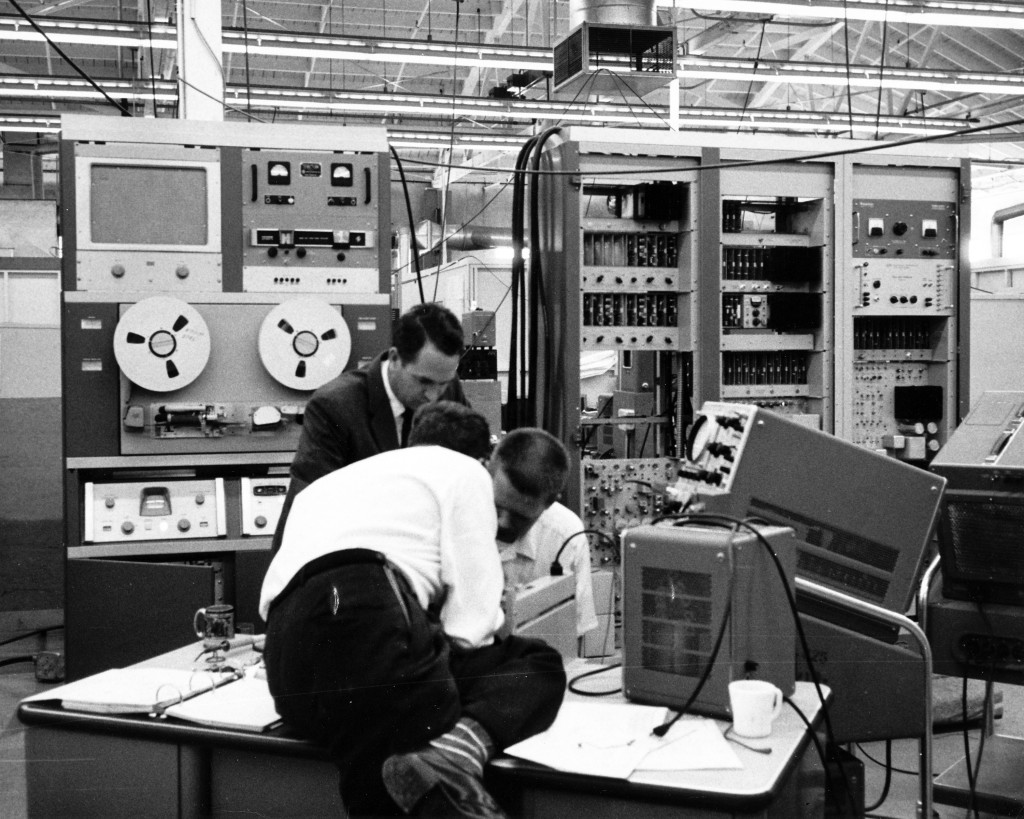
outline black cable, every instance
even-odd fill
[[[506,425],[507,430],[513,430],[521,426],[520,399],[520,386],[525,392],[525,384],[520,384],[519,338],[523,297],[520,292],[524,266],[522,251],[524,242],[523,225],[523,200],[525,187],[524,166],[535,141],[532,137],[524,143],[517,156],[513,178],[512,229],[513,258],[511,268],[511,325],[509,351],[508,393]]]
[[[713,164],[652,168],[643,168],[592,170],[585,172],[588,178],[619,176],[635,176],[682,172],[702,173],[706,171],[765,166],[797,162],[810,162],[822,159],[869,153],[889,151],[893,148],[959,138],[990,131],[1024,125],[1024,117],[1003,122],[969,127],[954,132],[915,136],[880,144],[874,141],[868,145],[807,154],[798,154],[787,157],[723,162]],[[548,169],[540,172],[548,176],[580,177],[581,170],[556,170]],[[442,163],[418,159],[409,159],[415,164],[431,167],[460,167],[449,163]],[[508,169],[491,168],[495,171]],[[469,170],[479,170],[470,166]]]
[[[614,538],[599,529],[586,528],[570,534],[561,544],[550,567],[550,574],[553,576],[559,576],[563,574],[563,570],[559,561],[563,551],[572,540],[581,535],[585,536],[589,534],[593,534],[604,540],[610,547],[615,554],[619,550]]]
[[[884,1],[883,19],[881,23],[882,29],[882,38],[880,48],[879,83],[876,106],[876,111],[875,140],[880,139],[880,126],[881,108],[883,89],[883,81],[887,44],[888,27],[887,18],[889,0]]]
[[[775,566],[785,592],[806,664],[820,702],[821,706],[828,744],[833,747],[837,745],[828,707],[822,690],[820,678],[813,662],[808,640],[800,618],[794,594],[780,560],[771,545],[759,530],[745,519],[741,524],[754,534],[767,551]],[[840,767],[844,789],[851,805],[857,804],[852,789],[842,765]]]
[[[757,74],[762,53],[766,29],[766,20],[761,20],[761,30],[758,47],[754,61],[752,73],[745,96],[740,116],[741,122],[738,124],[737,129],[742,128],[742,119],[746,114],[748,107],[753,84]]]
[[[874,758],[861,744],[857,743],[857,749],[863,756],[879,767],[890,767],[888,762],[883,762]],[[914,776],[919,776],[920,771],[907,770],[894,767],[891,767],[892,772],[905,775]],[[886,742],[888,751],[891,743],[888,739]],[[888,759],[889,754],[886,755]]]
[[[827,755],[816,732],[811,724],[809,720],[799,707],[788,697],[783,697],[784,701],[791,707],[804,724],[814,744],[823,768],[827,769]],[[847,793],[851,800],[851,805],[856,804],[853,800],[852,794],[847,783]],[[843,777],[845,782],[845,772]]]
[[[865,807],[863,811],[868,812],[876,810],[884,803],[888,796],[891,785],[893,768],[892,767],[892,743],[891,739],[887,739],[885,743],[886,756],[884,781],[881,794],[874,804]]]
[[[82,69],[60,48],[22,7],[16,0],[10,0],[11,4],[18,12],[62,59],[105,98],[109,103],[115,107],[125,116],[133,116],[132,112],[123,105],[115,100],[90,76]]]
[[[151,0],[146,0],[147,16],[147,26],[149,38],[149,50],[150,72],[151,90],[153,101],[153,114],[154,118],[159,118],[158,107],[156,92],[156,69],[154,60],[153,37],[153,26]]]
[[[541,369],[539,365],[540,328],[543,324],[547,341],[544,345],[544,371],[552,383],[560,383],[560,372],[555,366],[554,344],[550,335],[556,328],[552,325],[548,308],[541,250],[540,205],[540,164],[546,142],[561,131],[560,126],[553,126],[542,132],[537,138],[533,146],[531,166],[535,176],[529,177],[530,191],[530,265],[529,269],[530,291],[529,307],[531,312],[529,381],[531,398],[536,395]],[[557,391],[550,390],[545,393],[541,426],[546,429],[553,429],[555,420],[560,414],[552,411],[551,400]],[[530,426],[536,424],[537,420],[531,400]]]
[[[449,142],[448,151],[450,157],[454,155],[456,123],[458,119],[456,108],[458,97],[458,61],[454,60],[452,66],[452,78],[451,101],[452,109],[450,121]],[[444,237],[447,229],[448,210],[447,206],[450,184],[451,168],[446,171],[442,201],[443,205],[441,215],[441,236]],[[455,0],[456,9],[453,36],[453,42],[458,42],[460,30],[462,0]],[[436,300],[437,290],[439,283],[439,277],[436,277],[434,285],[434,296],[432,300]],[[382,12],[384,6],[382,2]]]
[[[724,513],[690,513],[689,515],[665,516],[658,520],[671,519],[684,519],[690,521],[704,520],[741,527],[752,533],[767,551],[772,560],[782,584],[809,673],[819,699],[829,746],[837,746],[829,712],[817,670],[814,665],[809,645],[792,590],[784,568],[771,545],[750,519],[740,519]],[[843,783],[851,804],[856,804],[849,781],[843,771]]]
[[[622,663],[615,663],[582,673],[568,681],[567,689],[571,692],[582,696],[595,697],[609,696],[622,692],[620,688],[597,692],[575,688],[574,684],[581,680],[603,672],[621,667]]]
[[[977,804],[977,773],[972,763],[969,739],[969,729],[968,678],[965,673],[962,680],[961,702],[963,722],[964,722],[962,734],[965,754],[964,758],[968,783],[968,814],[973,813],[975,819],[979,819],[979,812]],[[983,741],[985,729],[983,725],[981,735]],[[979,763],[980,765],[981,747],[979,743]]]
[[[9,658],[0,659],[0,667],[25,662],[34,662],[35,658],[33,655],[22,655],[24,656],[7,657]]]
[[[850,136],[852,139],[854,135],[853,123],[851,67],[850,56],[849,29],[848,7],[847,0],[843,0],[844,23],[843,27],[844,35],[844,45],[845,49],[844,58],[844,63],[847,81],[846,86],[848,117]]]
[[[0,646],[2,646],[38,635],[46,634],[50,631],[64,628],[64,624],[58,624],[51,626],[43,627],[11,637],[5,639],[0,642]]]
[[[426,302],[422,280],[421,264],[416,241],[414,218],[407,181],[405,176],[403,164],[394,147],[389,144],[389,150],[395,161],[399,174],[403,191],[410,231],[410,247],[413,259],[420,299],[421,304]]]
[[[242,4],[243,16],[244,67],[246,97],[246,113],[251,116],[251,85],[249,55],[249,41],[247,17],[248,7],[247,0],[243,0]]]
[[[716,661],[729,623],[731,619],[732,603],[736,572],[733,542],[737,528],[733,527],[733,536],[728,543],[729,580],[726,597],[726,603],[718,633],[713,647],[701,676],[686,702],[671,720],[656,727],[652,731],[652,735],[659,737],[664,737],[675,723],[691,708],[707,682]]]

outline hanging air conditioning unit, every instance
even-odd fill
[[[560,97],[598,93],[642,96],[667,84],[676,77],[677,41],[675,27],[612,25],[583,22],[554,46],[554,92]]]

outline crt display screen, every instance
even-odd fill
[[[204,246],[208,241],[208,182],[206,169],[120,164],[94,164],[91,168],[90,200],[91,242],[98,244]]]

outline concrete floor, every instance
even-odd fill
[[[27,819],[24,761],[24,730],[15,713],[18,702],[46,685],[36,682],[31,664],[19,664],[0,669],[0,818],[5,819]],[[914,740],[897,740],[892,742],[892,773],[888,796],[868,815],[890,819],[916,819],[919,790],[918,765],[918,742]],[[851,747],[852,751],[865,763],[865,804],[870,807],[880,799],[884,789],[886,751],[884,742],[873,742]],[[1000,685],[996,689],[1002,693],[1002,716],[994,721],[995,733],[1024,738],[1024,687]],[[964,736],[962,730],[939,730],[934,739],[934,771],[937,775],[964,756]],[[936,804],[935,815],[943,819],[969,819],[966,809]],[[977,753],[980,730],[977,723],[967,732],[973,755]],[[33,819],[64,819],[60,817],[36,817]],[[1020,779],[1024,783],[1024,770]]]

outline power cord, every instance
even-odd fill
[[[592,697],[598,697],[609,696],[622,692],[622,687],[614,689],[602,691],[590,691],[575,687],[575,684],[582,680],[601,673],[621,667],[621,663],[609,664],[580,674],[570,680],[568,684],[568,690],[573,693],[583,696]]]

